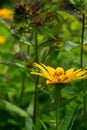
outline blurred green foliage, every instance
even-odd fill
[[[34,71],[33,64],[34,62],[43,63],[47,65],[51,66],[55,68],[58,66],[62,66],[66,70],[73,67],[77,70],[80,66],[80,46],[82,30],[82,15],[86,8],[86,2],[81,0],[71,0],[67,2],[66,0],[54,0],[48,1],[50,0],[45,0],[41,1],[41,0],[35,1],[37,0],[30,1],[26,0],[21,3],[20,0],[16,0],[16,4],[14,5],[15,2],[10,0],[6,0],[4,1],[0,1],[0,8],[6,7],[14,10],[14,15],[13,20],[0,19],[0,35],[4,36],[6,40],[6,43],[2,45],[0,43],[0,130],[10,129],[11,130],[32,130],[34,123],[33,114],[34,108],[35,86],[37,83],[37,93],[36,97],[37,99],[36,120],[36,125],[34,130],[55,130],[55,109],[56,107],[54,91],[54,87],[47,87],[43,78],[39,77],[38,81],[36,76],[29,75],[31,71]],[[77,81],[68,85],[62,89],[61,94],[61,102],[60,107],[61,105],[60,114],[61,130],[85,130],[83,120],[83,94],[82,90],[81,81]],[[84,59],[83,67],[87,70],[87,58],[86,60],[87,54],[86,46],[87,40],[87,23],[85,23],[84,49],[83,55]],[[85,86],[87,86],[87,79],[85,80]],[[87,87],[86,88],[86,94],[87,92]],[[87,107],[86,110],[87,113]]]

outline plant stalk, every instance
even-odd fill
[[[25,75],[26,74],[22,73],[22,78],[21,91],[19,101],[19,106],[21,106],[22,101],[24,93],[25,87]]]
[[[56,101],[57,99],[56,108],[56,130],[60,130],[60,88],[57,88],[60,86],[57,86],[56,95]]]
[[[84,111],[83,115],[83,119],[85,130],[87,126],[87,124],[86,117],[87,119],[86,114],[86,90],[84,82],[84,79],[82,79],[82,83],[83,95],[83,111]],[[84,38],[85,24],[85,14],[82,14],[82,30],[81,43],[81,50],[80,63],[80,67],[83,68],[83,48]]]
[[[37,76],[35,81],[35,85],[34,96],[34,103],[33,116],[33,120],[34,128],[36,123],[36,119],[37,107],[37,91],[38,87],[39,77]],[[38,44],[37,33],[35,33],[35,54],[36,58],[35,56],[35,62],[39,63],[38,62]]]
[[[82,14],[82,28],[81,41],[81,51],[80,55],[81,53],[80,58],[80,67],[83,68],[83,48],[84,36],[85,24],[85,14]]]

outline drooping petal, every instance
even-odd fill
[[[45,77],[42,73],[34,72],[29,73],[31,74],[38,75],[44,77]]]
[[[46,72],[46,70],[45,70],[43,66],[42,68],[42,65],[35,63],[34,62],[34,66],[38,68],[44,72]]]
[[[54,72],[55,74],[55,69],[49,66],[45,66],[44,64],[41,64],[47,71],[49,74],[49,75],[53,77]]]
[[[43,69],[45,68],[40,65],[36,63],[33,65],[41,70],[41,73],[43,76],[44,77],[51,80],[51,77],[47,71],[48,70]]]

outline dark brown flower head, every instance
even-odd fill
[[[27,7],[26,9],[26,4],[19,0],[20,1],[16,0],[14,14],[14,18],[15,22],[20,22],[26,19],[29,13],[28,12]]]

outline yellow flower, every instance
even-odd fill
[[[0,44],[4,44],[6,41],[6,39],[2,36],[0,36]]]
[[[45,66],[44,64],[40,64],[34,63],[34,66],[40,69],[42,71],[40,72],[31,72],[31,74],[33,74],[41,76],[47,79],[46,82],[47,86],[49,84],[61,84],[70,83],[74,80],[86,78],[87,76],[86,71],[87,73],[87,70],[85,70],[79,69],[75,71],[74,68],[70,68],[69,70],[65,71],[64,70],[62,67],[58,67],[55,69],[49,66]]]
[[[0,18],[8,19],[12,19],[12,17],[13,11],[9,9],[3,8],[5,9],[0,9]]]

